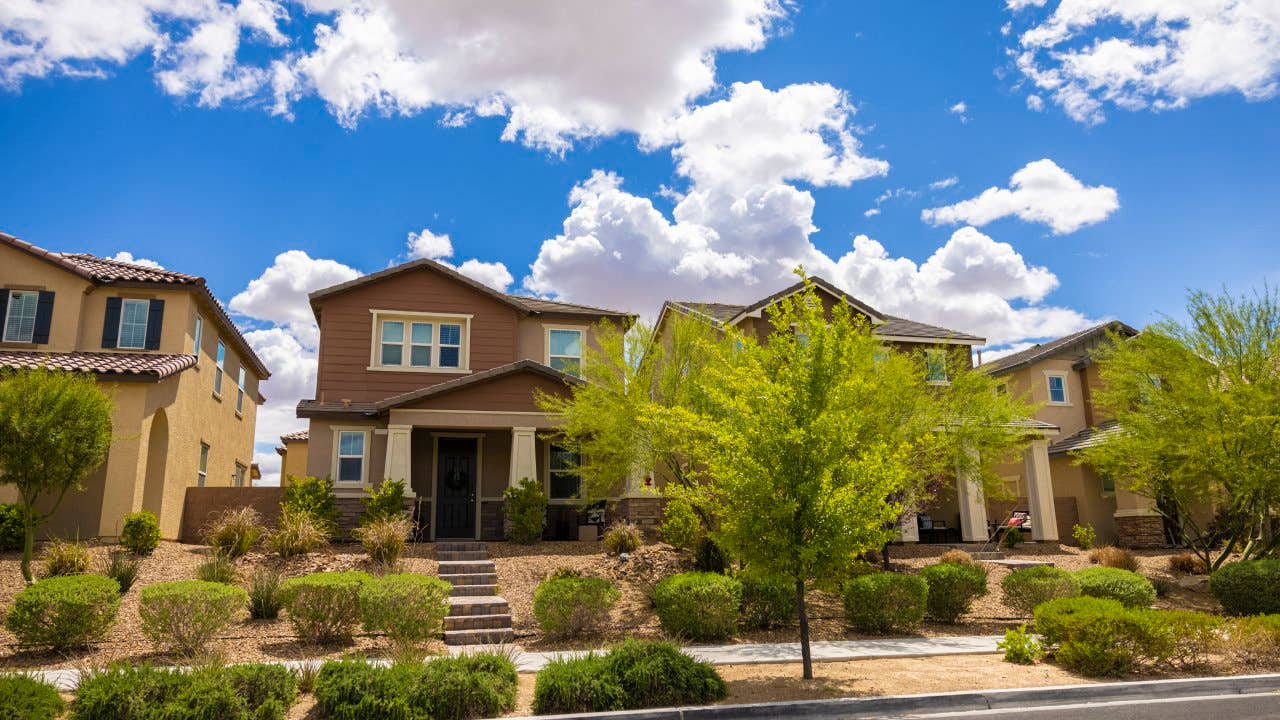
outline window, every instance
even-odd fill
[[[234,485],[237,487],[244,487],[247,473],[247,467],[239,462],[235,462],[234,481]]]
[[[1115,493],[1115,485],[1114,478],[1109,475],[1102,475],[1100,478],[1103,493]]]
[[[946,364],[946,352],[937,348],[932,350],[927,350],[925,354],[926,374],[926,380],[931,383],[946,383],[948,379]]]
[[[366,439],[366,433],[362,431],[338,431],[338,437],[336,482],[351,483],[364,483],[364,459]]]
[[[221,395],[225,358],[225,345],[220,339],[217,344],[214,380],[214,395]]]
[[[577,376],[581,376],[582,346],[582,330],[550,329],[548,333],[548,363],[551,367],[564,373]]]
[[[144,349],[146,345],[147,321],[150,308],[150,301],[139,299],[123,299],[117,348]]]
[[[193,335],[193,353],[196,357],[198,362],[200,354],[202,341],[203,318],[198,313],[195,319],[195,323]]]
[[[238,414],[243,412],[243,407],[245,392],[246,371],[242,364],[238,372],[237,390],[236,411]]]
[[[206,485],[207,473],[207,469],[210,446],[201,442],[197,478],[197,487],[203,487]]]
[[[430,367],[432,347],[433,327],[432,323],[412,323],[410,333],[410,365],[414,367]]]
[[[1066,376],[1063,374],[1047,374],[1047,379],[1048,395],[1050,404],[1067,404],[1068,400],[1066,385]]]
[[[579,454],[553,444],[549,448],[549,466],[548,470],[549,484],[548,498],[554,500],[578,499],[580,493],[580,479],[577,470],[580,464],[580,458]]]
[[[409,366],[421,368],[431,367],[434,324],[427,322],[412,322],[388,320],[382,322],[380,337],[380,364],[384,366],[403,366],[407,357]],[[409,329],[406,335],[406,325]]]
[[[443,368],[459,368],[461,363],[461,324],[449,324],[441,323],[439,330],[439,366]]]
[[[374,343],[371,355],[371,369],[387,369],[407,371],[448,372],[465,371],[467,364],[466,341],[469,315],[438,316],[425,313],[374,311]]]
[[[403,365],[404,322],[386,321],[382,323],[381,336],[381,349],[380,364],[390,366]]]
[[[1008,388],[1006,383],[998,384],[995,391],[997,395],[1003,396],[1008,394]]]
[[[10,291],[8,305],[4,326],[3,340],[7,342],[16,342],[29,343],[33,341],[39,295],[38,291]]]

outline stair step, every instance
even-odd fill
[[[496,597],[497,588],[497,584],[460,585],[455,583],[451,591],[451,597],[457,598],[462,597]]]
[[[497,581],[497,577],[496,573],[490,572],[488,573],[444,574],[440,574],[439,577],[455,585],[496,585]]]
[[[437,552],[448,551],[485,551],[487,547],[486,543],[477,541],[436,541],[436,548]]]
[[[477,645],[511,643],[515,638],[513,629],[500,629],[449,630],[444,632],[444,640],[446,645]]]
[[[1005,558],[1005,553],[998,551],[989,551],[985,552],[973,552],[969,554],[976,560],[999,560]]]
[[[487,615],[466,615],[445,617],[443,626],[446,631],[492,629],[499,630],[512,628],[511,614],[489,614]]]
[[[450,599],[449,617],[461,616],[500,614],[509,614],[510,610],[508,602],[503,598],[493,595],[486,596],[455,596]]]
[[[480,573],[494,573],[496,568],[493,562],[489,560],[472,560],[470,561],[443,561],[438,563],[438,572],[441,576],[450,575]]]
[[[483,561],[488,560],[487,550],[438,550],[436,554],[436,559],[441,562],[462,561]]]

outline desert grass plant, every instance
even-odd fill
[[[289,512],[309,515],[317,526],[324,532],[327,538],[332,536],[337,532],[339,514],[337,508],[332,478],[309,477],[292,477],[285,490],[281,505],[282,514]]]
[[[688,572],[666,577],[653,588],[653,602],[663,630],[674,636],[700,641],[719,641],[730,638],[737,629],[742,597],[742,585],[737,579],[718,574],[699,572]]]
[[[1003,658],[1005,662],[1023,665],[1032,665],[1044,655],[1043,645],[1035,637],[1027,632],[1027,626],[1024,624],[1015,629],[1007,629],[1003,639],[997,643],[997,648],[1005,653]]]
[[[0,717],[18,720],[55,720],[63,715],[66,705],[56,688],[32,676],[21,674],[0,674]]]
[[[1030,616],[1036,607],[1052,599],[1076,597],[1081,593],[1079,583],[1071,573],[1063,569],[1050,566],[1037,566],[1017,570],[1009,574],[1001,581],[1002,595],[1004,604],[1017,610],[1020,614]]]
[[[614,554],[631,553],[636,551],[643,542],[643,535],[637,526],[625,520],[620,520],[615,522],[606,529],[603,537],[603,541],[608,552]]]
[[[1224,646],[1227,653],[1233,660],[1252,670],[1271,670],[1280,669],[1280,614],[1272,614],[1232,619],[1227,627]]]
[[[1208,567],[1203,558],[1190,552],[1173,555],[1168,558],[1168,569],[1172,572],[1187,575],[1203,575],[1208,573]]]
[[[974,565],[961,565],[946,563],[938,563],[921,568],[920,575],[928,585],[927,608],[929,616],[946,623],[956,623],[970,608],[974,600],[987,593],[987,571],[985,567]]]
[[[260,516],[256,510],[247,506],[223,511],[214,517],[206,526],[204,534],[206,542],[217,555],[233,559],[244,556],[257,542],[264,530]]]
[[[86,546],[78,541],[69,541],[61,539],[54,539],[47,544],[43,556],[43,568],[42,577],[46,578],[79,575],[88,572],[91,562],[91,556]]]
[[[440,637],[444,618],[449,613],[449,599],[452,588],[450,583],[439,578],[414,573],[400,573],[387,575],[369,580],[360,587],[358,595],[361,622],[366,631],[384,633],[391,647],[393,657],[407,657],[418,651],[429,642]]]
[[[881,634],[909,631],[918,626],[925,617],[929,587],[921,576],[887,572],[874,572],[858,576],[846,582],[842,592],[843,605],[847,621],[856,629],[863,632]]]
[[[76,575],[50,578],[25,588],[15,596],[13,604],[5,619],[6,628],[16,636],[19,644],[61,651],[85,646],[103,640],[116,619],[120,602],[119,584],[113,579],[96,575]]]
[[[1091,550],[1088,554],[1090,562],[1105,567],[1127,570],[1131,572],[1137,572],[1139,568],[1136,556],[1129,550],[1112,546],[1103,546]]]
[[[157,548],[160,540],[161,534],[157,518],[151,511],[144,510],[125,515],[119,539],[120,545],[136,555],[144,556],[149,555]]]
[[[373,578],[364,572],[321,572],[285,581],[283,588],[284,605],[296,634],[302,641],[312,644],[329,644],[349,641],[360,619],[360,589]]]
[[[529,478],[522,478],[518,484],[504,490],[504,506],[505,517],[509,522],[508,539],[519,544],[533,544],[541,539],[544,528],[548,500],[541,484]]]
[[[550,638],[573,638],[589,635],[608,619],[610,610],[621,597],[620,591],[608,580],[592,577],[553,577],[540,583],[533,595],[533,613],[542,632]]]
[[[116,580],[120,588],[121,595],[127,593],[136,581],[140,569],[141,561],[139,557],[127,552],[112,552],[103,560],[99,560],[99,574]]]
[[[372,562],[384,568],[392,568],[397,565],[406,547],[406,539],[412,529],[411,521],[405,516],[384,516],[373,519],[366,524],[353,530],[352,534],[361,544]]]
[[[286,506],[281,509],[276,528],[265,537],[266,546],[281,557],[286,559],[307,554],[327,544],[330,536],[325,524],[310,513],[290,508]]]
[[[1072,530],[1072,536],[1075,541],[1081,550],[1088,551],[1094,548],[1097,542],[1097,535],[1095,530],[1092,525],[1084,525],[1074,524]]]
[[[978,565],[979,563],[969,552],[959,549],[952,549],[946,550],[939,558],[938,562],[962,565]]]
[[[181,580],[148,585],[140,590],[139,611],[143,633],[156,644],[181,657],[196,657],[206,653],[212,640],[229,626],[243,610],[248,600],[247,593],[241,588],[221,583],[196,580]]]
[[[294,667],[293,671],[299,692],[309,694],[313,693],[315,688],[316,679],[319,673],[321,665],[315,661],[308,661]]]
[[[259,567],[252,570],[247,579],[246,588],[250,616],[254,619],[276,619],[283,606],[282,590],[283,576],[279,571],[264,567]]]
[[[235,584],[237,576],[235,562],[228,557],[220,554],[214,554],[206,561],[196,567],[196,578],[202,581],[229,584]]]
[[[1113,599],[1131,607],[1148,607],[1154,603],[1156,598],[1155,588],[1150,581],[1134,572],[1117,568],[1099,566],[1086,568],[1076,572],[1074,576],[1080,586],[1081,594],[1093,597]]]

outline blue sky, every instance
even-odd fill
[[[1124,1],[1103,12],[1088,0],[969,3],[844,2],[668,3],[657,18],[640,5],[563,5],[557,12],[443,3],[429,10],[400,0],[204,3],[184,14],[129,0],[131,8],[92,27],[66,22],[56,1],[0,10],[0,151],[7,181],[0,197],[0,229],[49,249],[135,256],[206,277],[277,372],[258,438],[266,462],[274,434],[299,426],[290,409],[313,381],[314,328],[306,328],[305,291],[415,255],[438,254],[488,283],[652,314],[666,296],[734,301],[765,294],[786,281],[786,263],[803,262],[869,302],[901,314],[983,335],[1008,348],[1113,316],[1140,325],[1179,309],[1186,288],[1247,290],[1280,277],[1275,228],[1280,225],[1280,106],[1274,98],[1280,66],[1280,14],[1270,2],[1171,3],[1157,15]],[[440,49],[459,37],[489,38],[500,63]],[[1025,169],[1033,193],[998,192],[976,206],[963,204]],[[945,221],[926,222],[921,211],[938,208]]]

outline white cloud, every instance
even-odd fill
[[[456,267],[459,272],[481,283],[498,290],[505,292],[515,279],[502,262],[487,262],[474,259],[468,259]]]
[[[1035,112],[1042,112],[1044,108],[1044,100],[1038,95],[1032,95],[1028,95],[1026,99],[1026,104],[1027,108]]]
[[[454,251],[450,238],[448,234],[437,234],[425,228],[419,232],[409,232],[407,240],[407,250],[409,258],[426,258],[435,259],[451,257]]]
[[[951,176],[949,177],[932,182],[928,186],[929,189],[935,191],[949,188],[955,186],[959,181],[957,176]]]
[[[128,263],[140,266],[158,269],[163,269],[163,266],[157,261],[145,258],[135,257],[128,251],[119,251],[108,259],[120,262]]]
[[[873,217],[880,214],[881,210],[877,207],[874,207],[864,211],[864,217]]]
[[[1041,159],[1028,164],[1012,176],[1009,188],[991,187],[976,197],[956,204],[922,211],[922,220],[935,225],[966,223],[981,226],[1003,217],[1016,216],[1027,222],[1038,222],[1048,225],[1055,234],[1065,234],[1106,219],[1120,206],[1115,189],[1104,185],[1086,186],[1051,160]]]
[[[286,329],[302,346],[314,348],[318,339],[318,329],[309,303],[308,294],[312,291],[354,279],[362,274],[358,270],[333,260],[312,258],[303,250],[289,250],[276,256],[272,265],[267,268],[242,291],[231,299],[229,306],[232,311],[260,321],[266,321]]]
[[[272,377],[262,383],[260,390],[267,399],[266,403],[258,408],[256,424],[256,442],[261,445],[278,446],[280,436],[291,431],[307,428],[307,421],[296,418],[296,406],[300,399],[314,397],[317,362],[316,348],[303,345],[294,334],[281,327],[273,327],[268,329],[254,330],[245,333],[246,340],[272,372]]]
[[[985,364],[1006,356],[1034,347],[1038,343],[1032,342],[1020,342],[997,347],[988,346],[980,349],[981,362]]]
[[[425,227],[421,232],[409,232],[406,243],[408,258],[428,258],[452,268],[473,279],[500,291],[505,291],[514,282],[514,278],[502,262],[487,262],[474,259],[468,259],[459,265],[455,265],[447,259],[453,257],[454,249],[449,235],[434,233]]]
[[[1072,119],[1089,124],[1104,122],[1107,103],[1126,110],[1165,110],[1185,107],[1190,101],[1214,95],[1236,93],[1251,101],[1271,99],[1280,91],[1280,4],[1272,0],[1061,0],[1050,14],[1039,14],[1020,36],[1016,65],[1032,84],[1051,97]],[[1009,0],[1011,10],[1044,5],[1044,0]]]
[[[253,462],[258,464],[262,478],[254,482],[254,486],[278,486],[280,482],[281,463],[282,458],[274,451],[274,446],[269,448],[264,446],[262,450],[254,449]]]
[[[963,116],[967,111],[967,105],[963,100],[954,104],[948,108],[948,113]]]

